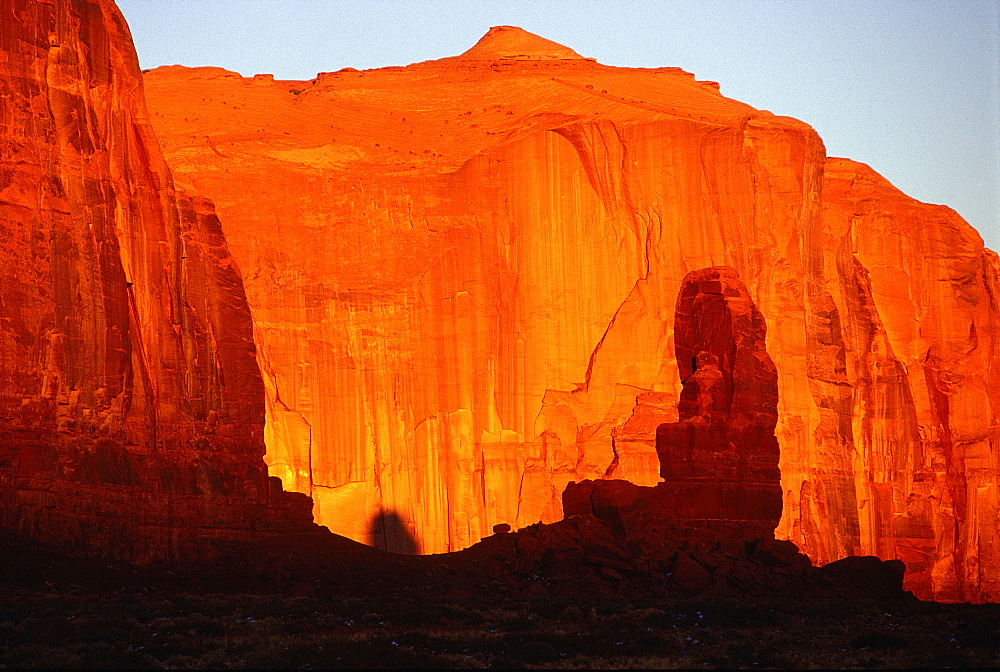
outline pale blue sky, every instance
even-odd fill
[[[990,248],[1000,251],[1000,0],[899,0],[835,1],[786,0],[668,1],[543,0],[495,2],[483,0],[362,1],[358,0],[117,0],[133,32],[142,67],[170,64],[219,66],[245,74],[272,73],[278,78],[309,79],[318,71],[398,65],[459,54],[470,46],[492,25],[518,25],[611,66],[680,66],[700,78],[719,81],[724,95],[812,124],[824,139],[829,154],[866,162],[912,197],[953,207],[980,231]]]

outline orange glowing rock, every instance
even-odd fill
[[[490,28],[487,34],[472,47],[457,58],[461,59],[495,61],[503,59],[536,60],[579,59],[583,58],[571,49],[513,26],[500,26]]]
[[[611,524],[613,530],[662,556],[671,548],[721,543],[730,548],[752,540],[772,540],[782,512],[778,444],[774,434],[778,396],[777,372],[765,348],[766,325],[735,272],[724,266],[688,273],[678,297],[675,324],[676,352],[683,388],[678,406],[679,422],[661,424],[656,431],[656,446],[663,482],[649,488],[618,480],[585,481],[569,485],[562,496],[565,515],[594,515]]]
[[[814,451],[781,456],[801,466],[786,482],[786,506],[797,506],[786,529],[792,539],[814,539],[810,551],[824,560],[840,557],[851,547],[882,557],[898,557],[907,564],[907,583],[919,596],[948,600],[1000,600],[1000,525],[996,431],[1000,386],[998,311],[1000,266],[996,253],[984,248],[981,238],[957,213],[944,206],[923,204],[906,196],[867,166],[844,159],[828,159],[824,165],[822,251],[814,255],[829,277],[836,278],[827,297],[841,314],[838,332],[816,322],[814,336],[827,345],[832,355],[812,376],[820,417]],[[833,523],[841,510],[853,514],[850,527]],[[852,446],[852,452],[831,450],[834,445]]]
[[[530,525],[514,534],[514,572],[525,577],[644,582],[669,595],[729,597],[765,594],[862,599],[914,599],[903,588],[905,565],[899,559],[851,556],[816,569],[791,541],[773,539],[782,511],[777,439],[774,434],[777,419],[778,373],[765,348],[766,324],[734,270],[726,266],[691,272],[685,278],[678,297],[675,323],[676,355],[683,386],[679,405],[679,422],[660,424],[655,435],[663,482],[651,487],[613,479],[569,483],[563,494],[564,519],[555,523]]]
[[[995,437],[997,260],[972,229],[951,210],[910,200],[865,166],[826,157],[822,142],[810,126],[723,97],[716,86],[675,68],[628,69],[603,66],[525,31],[496,28],[462,56],[400,67],[327,73],[303,82],[244,77],[216,68],[164,67],[145,75],[152,120],[176,179],[215,202],[246,285],[267,395],[266,461],[288,488],[314,495],[317,520],[337,532],[371,544],[375,516],[391,511],[422,553],[464,548],[504,522],[517,528],[562,516],[560,494],[568,482],[608,477],[650,487],[659,482],[655,427],[678,420],[673,307],[684,276],[693,268],[734,267],[769,326],[767,350],[778,371],[778,426],[784,513],[777,530],[821,563],[860,553],[907,561],[907,588],[943,599],[1000,599],[996,536],[998,503]]]
[[[111,0],[32,2],[0,1],[0,149],[0,499],[0,524],[71,551],[145,562],[205,559],[221,544],[251,538],[259,531],[309,528],[308,501],[299,494],[287,498],[263,465],[263,383],[255,360],[250,314],[239,275],[209,201],[176,192],[146,117],[140,72],[125,22]]]

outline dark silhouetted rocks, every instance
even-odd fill
[[[765,349],[766,325],[734,270],[724,266],[689,273],[682,286],[676,312],[676,351],[683,383],[678,422],[659,425],[655,436],[663,482],[650,488],[618,480],[588,480],[567,485],[562,499],[566,518],[556,524],[531,526],[517,533],[515,571],[523,575],[576,579],[635,580],[671,595],[717,597],[758,593],[882,599],[906,598],[902,583],[905,567],[899,560],[883,561],[873,557],[849,557],[818,569],[792,542],[773,539],[781,513],[781,500],[778,445],[774,433],[777,416],[777,372]]]

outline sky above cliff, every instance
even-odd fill
[[[537,0],[532,2],[465,0],[373,1],[345,0],[117,0],[132,30],[142,68],[171,64],[220,66],[247,75],[270,72],[280,79],[311,79],[318,71],[398,65],[459,54],[476,42],[492,25],[517,25],[609,65],[633,67],[679,66],[703,79],[719,81],[723,94],[777,114],[796,117],[814,126],[826,143],[828,154],[866,162],[915,199],[951,206],[979,230],[989,247],[1000,251],[1000,0],[833,1],[725,0],[679,1]]]

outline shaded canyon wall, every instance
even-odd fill
[[[146,116],[141,76],[126,23],[111,0],[1,1],[0,26],[0,524],[71,552],[102,555],[137,562],[203,560],[221,545],[263,532],[309,528],[309,502],[301,494],[286,495],[263,463],[264,389],[253,346],[251,317],[240,277],[210,202],[176,191]]]
[[[794,541],[820,564],[854,553],[904,559],[910,568],[907,587],[939,599],[998,599],[994,356],[997,263],[974,230],[951,210],[909,200],[866,166],[826,156],[822,141],[808,124],[750,108],[676,68],[626,69],[603,66],[509,28],[491,30],[485,47],[454,58],[380,70],[324,73],[306,83],[243,77],[217,68],[160,68],[145,75],[153,122],[178,180],[216,203],[246,284],[267,392],[267,462],[288,488],[314,495],[317,520],[338,533],[371,543],[369,523],[382,510],[399,516],[423,553],[464,548],[504,522],[519,526],[561,518],[560,494],[571,480],[614,478],[654,486],[659,480],[654,438],[657,425],[676,420],[680,383],[674,358],[674,303],[683,278],[692,269],[723,265],[734,267],[769,325],[768,351],[779,373],[778,420],[784,512],[777,536]]]

